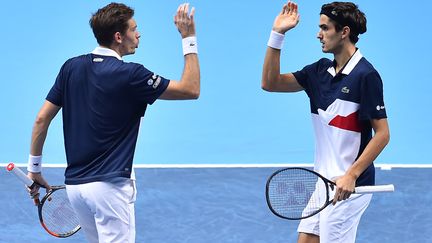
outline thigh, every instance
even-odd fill
[[[299,234],[297,243],[320,243],[320,239],[318,235],[300,232]]]
[[[330,205],[320,213],[320,238],[321,242],[344,243],[355,243],[357,228],[359,224],[361,217],[368,206],[372,197],[372,194],[365,194],[363,195],[354,195],[344,201],[336,203],[336,205]]]
[[[319,214],[317,214],[305,219],[303,219],[301,220],[298,227],[297,231],[300,233],[304,233],[311,234],[319,236],[320,233],[319,222],[320,217]]]
[[[88,241],[91,243],[97,243],[99,242],[97,229],[93,211],[91,209],[84,201],[81,192],[80,185],[66,185],[66,188],[69,200],[77,216],[78,216],[81,228],[84,232]]]
[[[78,185],[68,185],[67,188],[70,200],[80,219],[80,224],[85,232],[87,239],[91,242],[135,242],[135,218],[134,205],[136,198],[136,194],[135,181],[125,178],[118,178],[107,181],[86,183]]]
[[[92,184],[85,194],[87,199],[91,202],[94,213],[94,220],[95,220],[98,233],[99,242],[135,242],[135,215],[134,211],[135,193],[136,191],[134,181],[123,178],[118,179],[107,182],[99,182]]]

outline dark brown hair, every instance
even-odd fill
[[[359,10],[357,5],[351,2],[333,2],[328,4],[324,4],[321,9],[321,14],[324,14],[330,18],[335,24],[335,28],[337,32],[341,31],[345,25],[350,28],[350,35],[349,37],[352,43],[356,43],[359,39],[358,35],[366,32],[367,28],[366,26],[367,22],[365,14]]]
[[[134,14],[134,10],[124,4],[118,3],[110,3],[93,14],[89,22],[92,29],[95,37],[99,45],[105,46],[107,47],[111,45],[113,41],[113,37],[116,32],[120,32],[121,34],[125,34],[128,28],[128,21],[132,18]]]

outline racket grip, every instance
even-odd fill
[[[390,185],[386,185],[368,186],[364,186],[356,187],[354,193],[370,193],[387,192],[392,192],[395,190],[393,184],[388,184]]]
[[[14,165],[14,163],[9,163],[7,167],[6,167],[9,172],[11,172],[20,180],[27,186],[30,188],[32,188],[34,184],[34,182],[29,178],[27,176],[23,171]]]

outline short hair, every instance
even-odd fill
[[[116,32],[120,32],[121,34],[125,34],[128,28],[128,21],[132,18],[134,14],[134,10],[124,4],[118,3],[110,3],[93,14],[89,21],[89,23],[93,31],[95,37],[99,45],[108,47],[112,44],[114,39],[113,37]]]
[[[320,14],[323,14],[329,17],[335,24],[335,28],[337,32],[341,31],[345,25],[350,28],[350,35],[349,37],[352,43],[357,43],[359,39],[359,34],[364,34],[367,30],[366,26],[367,22],[365,14],[360,10],[357,5],[351,2],[333,2],[331,3],[322,5]]]

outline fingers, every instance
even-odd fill
[[[39,198],[40,194],[39,191],[40,187],[38,185],[34,186],[34,187],[30,189],[30,188],[26,186],[26,188],[29,193],[31,200],[32,198],[36,207],[39,203]]]
[[[284,4],[282,8],[281,15],[285,14],[286,13],[288,9],[288,5],[286,4]]]
[[[352,192],[340,189],[341,188],[337,188],[336,192],[334,196],[332,204],[335,205],[337,202],[345,200],[349,198],[352,193]]]
[[[180,5],[179,6],[176,13],[176,14],[174,18],[174,22],[180,33],[183,39],[184,38],[190,36],[195,36],[194,18],[195,13],[195,9],[196,8],[192,7],[189,13],[189,3],[185,3]]]
[[[189,16],[192,21],[195,13],[195,9],[193,6],[192,8]]]
[[[289,1],[288,2],[288,3],[283,5],[283,7],[281,13],[282,14],[289,14],[287,15],[296,14],[298,13],[298,5],[296,3]]]
[[[189,15],[189,3],[185,3],[180,5],[179,4],[178,10],[177,8],[176,14],[174,18],[175,18],[176,22],[179,22],[181,20],[190,19],[192,15],[192,18],[195,11],[195,7],[194,9],[193,7]]]

